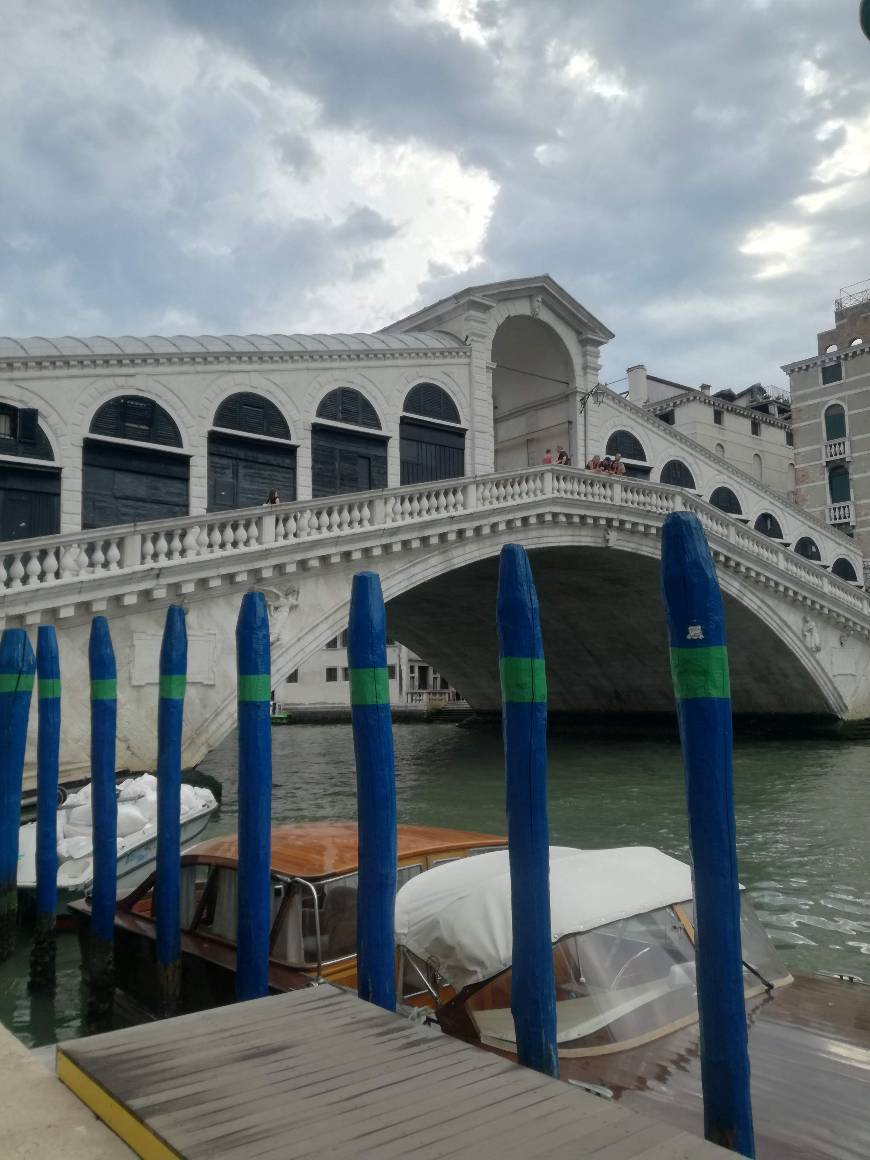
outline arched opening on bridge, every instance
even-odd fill
[[[825,440],[830,441],[845,438],[846,434],[846,417],[844,407],[839,403],[829,405],[824,411]]]
[[[851,502],[851,488],[849,472],[848,468],[842,465],[838,465],[831,468],[829,472],[829,481],[830,499],[832,504],[842,504]]]
[[[540,607],[550,706],[552,713],[673,713],[673,693],[660,588],[660,559],[592,544],[528,549]],[[389,631],[439,671],[477,710],[498,712],[501,700],[497,667],[491,663],[498,650],[494,613],[498,580],[498,558],[496,554],[441,574],[388,600]],[[769,622],[724,590],[734,710],[739,714],[834,714],[825,691],[788,643],[773,617]]]
[[[316,413],[317,421],[312,426],[312,494],[315,498],[358,491],[386,488],[387,484],[387,436],[381,434],[381,423],[373,405],[359,390],[349,387],[340,387],[331,391],[321,400]]]
[[[99,408],[90,425],[91,438],[85,438],[83,452],[82,527],[86,529],[132,522],[176,517],[188,514],[189,455],[182,451],[182,438],[177,425],[165,409],[147,397],[130,395],[114,397]]]
[[[729,487],[721,486],[715,489],[710,497],[710,503],[725,513],[738,516],[742,514],[742,508],[736,495]]]
[[[263,504],[273,489],[277,490],[282,503],[296,499],[296,448],[292,443],[289,425],[277,406],[268,399],[253,393],[241,392],[230,396],[218,406],[208,438],[208,511],[216,511]]]
[[[771,538],[781,540],[784,538],[781,526],[776,518],[772,513],[767,512],[763,512],[756,518],[754,526],[755,530]]]
[[[752,471],[754,478],[761,482],[764,480],[764,467],[762,459],[758,453],[754,453],[752,459]]]
[[[841,557],[835,560],[831,570],[833,574],[846,581],[857,583],[858,579],[855,569],[851,562],[846,558]]]
[[[413,387],[405,397],[400,425],[400,483],[407,484],[462,477],[465,471],[464,460],[465,434],[456,405],[444,389],[432,383],[420,383]]]
[[[609,436],[605,449],[605,455],[612,456],[619,454],[622,458],[627,476],[642,478],[649,478],[651,466],[646,462],[647,458],[646,453],[639,439],[629,431],[620,429],[614,432]]]
[[[60,470],[53,465],[54,457],[50,443],[38,420],[38,411],[34,408],[22,408],[0,402],[0,541],[20,539],[56,534],[59,530],[60,486]]]
[[[678,460],[669,460],[662,469],[660,479],[661,483],[678,486],[691,490],[695,490],[695,481],[691,471],[685,464]]]
[[[505,320],[497,329],[492,345],[492,390],[496,470],[518,469],[541,463],[548,447],[555,458],[557,447],[561,445],[572,455],[572,418],[574,374],[570,354],[558,334],[548,324],[524,315],[518,315]]]
[[[821,554],[818,546],[812,538],[806,536],[798,539],[794,547],[794,551],[799,555],[811,561],[821,563]]]

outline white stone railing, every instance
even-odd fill
[[[828,522],[832,525],[840,525],[845,524],[850,525],[854,523],[853,512],[853,505],[850,501],[829,505],[827,509],[827,516]]]
[[[829,440],[824,443],[824,459],[826,463],[846,458],[849,454],[849,440],[846,438],[838,438],[840,439]]]
[[[227,560],[238,560],[241,571],[254,552],[262,564],[264,551],[294,546],[330,553],[345,536],[351,549],[374,531],[376,544],[397,530],[454,518],[468,524],[476,513],[487,520],[518,517],[531,506],[576,509],[620,519],[632,511],[663,517],[674,510],[693,510],[710,536],[733,547],[738,556],[767,574],[791,577],[830,602],[870,618],[870,596],[859,590],[678,487],[554,466],[542,466],[514,472],[305,501],[67,534],[0,545],[0,589],[7,598],[58,594],[50,602],[62,605],[69,594],[76,600],[85,599],[90,582],[103,580],[132,581],[159,571],[161,583],[170,579],[175,566],[206,563],[208,576]]]

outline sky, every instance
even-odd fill
[[[370,331],[467,285],[547,272],[617,335],[602,351],[602,380],[617,384],[632,363],[688,385],[787,384],[779,365],[814,352],[816,332],[833,324],[832,302],[841,286],[870,277],[870,43],[861,34],[854,0],[250,0],[0,0],[0,333],[12,335]]]

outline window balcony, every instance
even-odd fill
[[[854,506],[852,502],[830,504],[827,509],[827,522],[832,525],[854,525]]]
[[[850,443],[848,438],[845,437],[826,441],[824,445],[824,459],[825,463],[829,463],[850,458]]]

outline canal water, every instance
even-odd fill
[[[738,739],[734,764],[740,875],[786,963],[796,970],[828,969],[870,976],[870,743],[826,740]],[[685,805],[679,747],[673,738],[553,736],[550,746],[550,834],[553,843],[588,847],[635,844],[653,845],[682,858],[687,856]],[[399,820],[503,833],[505,828],[502,754],[499,730],[432,724],[401,724],[394,727]],[[274,731],[274,821],[353,818],[355,814],[353,745],[350,725],[276,727]],[[0,965],[0,1020],[28,1044],[39,1045],[82,1033],[77,945],[72,935],[60,938],[58,990],[54,1002],[28,995],[26,980],[28,945],[22,937],[15,962]],[[223,804],[210,833],[235,829],[237,800],[235,738],[231,737],[199,767],[223,783]]]

